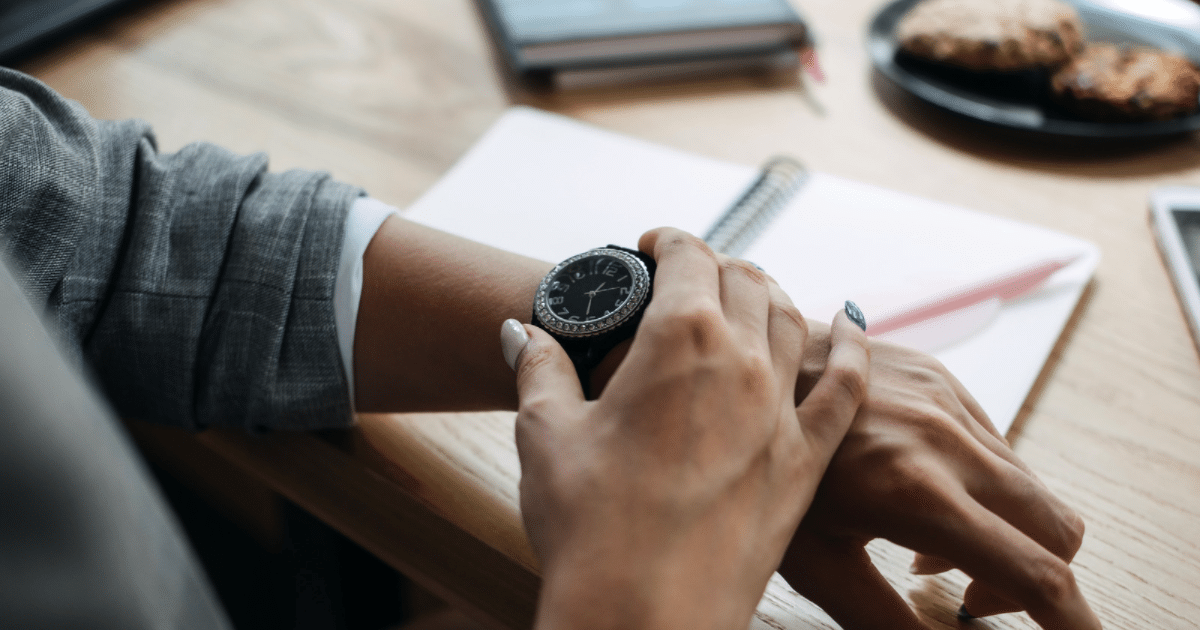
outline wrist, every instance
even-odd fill
[[[603,555],[589,554],[586,560],[578,559],[562,570],[548,570],[544,573],[535,628],[541,630],[717,630],[744,626],[750,619],[756,599],[747,611],[744,606],[734,605],[732,593],[715,592],[719,580],[699,575],[694,571],[678,571],[695,563],[678,562],[656,563],[643,557],[620,562],[608,554],[602,562],[595,559]]]
[[[650,628],[654,615],[649,612],[649,598],[644,588],[637,584],[630,566],[606,571],[599,563],[592,561],[585,563],[577,562],[563,570],[545,567],[535,626],[536,630],[635,630],[639,628]]]

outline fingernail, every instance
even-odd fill
[[[530,339],[528,334],[524,327],[518,320],[508,319],[503,322],[500,333],[502,352],[505,360],[509,367],[515,370],[515,365],[517,358]]]
[[[847,300],[844,305],[846,314],[850,320],[861,328],[865,332],[867,328],[865,317],[860,309],[853,301]]]
[[[908,569],[910,573],[915,575],[920,573],[920,569],[915,561],[913,562]]]
[[[957,612],[958,619],[963,620],[968,620],[975,619],[975,616],[971,615],[967,610],[964,603]]]

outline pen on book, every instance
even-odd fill
[[[799,48],[797,52],[803,69],[813,80],[820,84],[824,84],[826,80],[826,76],[820,64],[814,44],[810,43]]]
[[[826,81],[826,76],[818,58],[815,39],[809,31],[804,41],[795,46],[794,50],[799,60],[802,73],[800,80],[799,93],[807,104],[812,108],[814,113],[823,117],[826,113],[824,106],[817,100],[811,87],[805,85],[803,75],[807,75],[817,84],[823,85]]]
[[[1001,275],[944,292],[929,299],[892,313],[885,313],[871,320],[866,332],[873,336],[893,331],[995,298],[1010,300],[1030,292],[1039,287],[1055,273],[1079,259],[1080,254],[1043,260]]]

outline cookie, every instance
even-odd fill
[[[1167,120],[1196,112],[1200,107],[1200,71],[1185,58],[1161,51],[1143,48],[1126,48],[1106,43],[1092,43],[1080,55],[1053,75],[1051,82],[1053,94],[1063,107],[1084,118],[1101,121],[1130,121]]]
[[[1013,71],[1057,68],[1066,63],[1082,46],[1082,26],[1076,11],[1072,7],[1058,0],[925,0],[911,9],[897,25],[896,36],[902,49],[915,56],[976,71]]]

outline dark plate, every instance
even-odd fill
[[[895,27],[904,14],[920,0],[894,0],[883,8],[871,22],[868,37],[869,52],[877,70],[906,91],[929,103],[973,119],[999,126],[1065,136],[1127,138],[1176,134],[1200,129],[1200,113],[1167,121],[1116,123],[1083,120],[1063,110],[1051,101],[1046,72],[977,73],[915,58],[900,51],[894,33]],[[1183,29],[1120,13],[1084,2],[1072,2],[1086,26],[1088,40],[1148,46],[1180,54],[1200,66],[1200,35]]]

